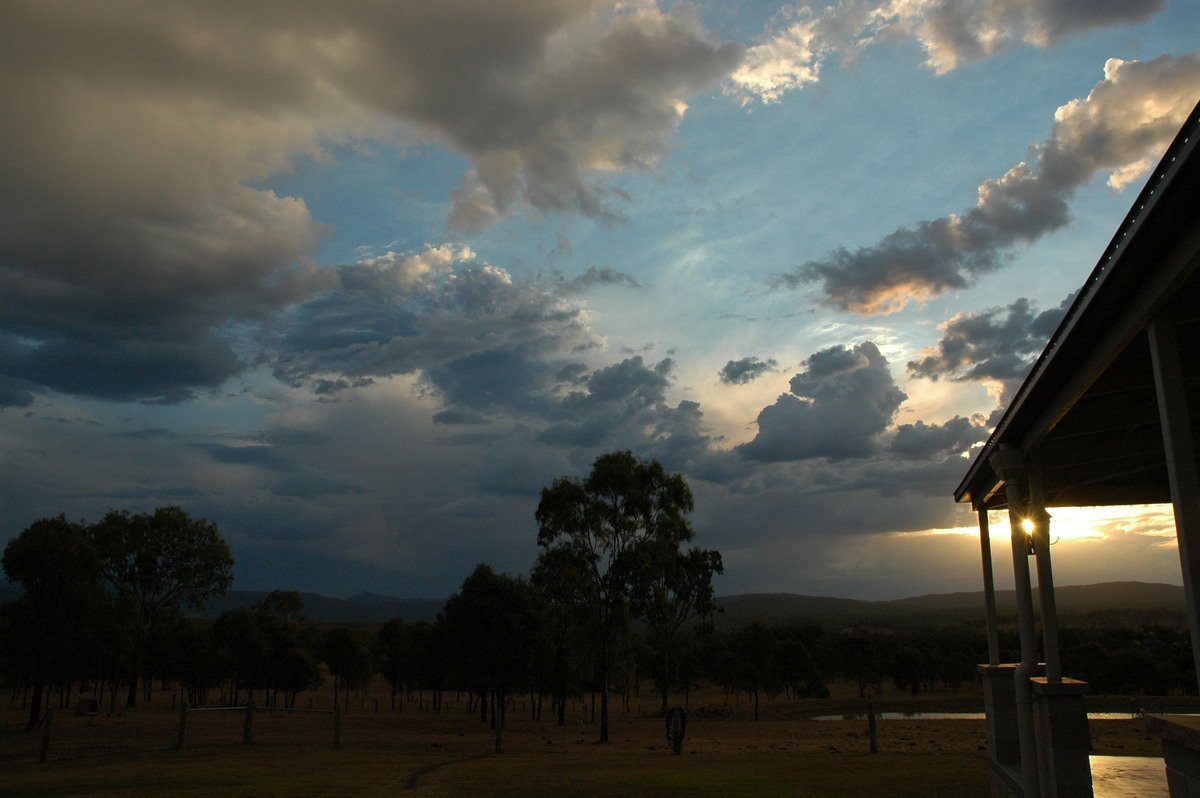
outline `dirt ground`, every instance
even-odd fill
[[[858,699],[856,689],[842,685],[829,700],[763,700],[756,722],[751,698],[713,690],[690,696],[684,753],[690,755],[745,752],[818,755],[869,752],[870,740],[865,701]],[[340,743],[343,748],[382,749],[408,753],[490,753],[495,745],[494,731],[467,709],[466,696],[447,695],[441,713],[430,712],[428,697],[414,696],[393,713],[387,691],[378,687],[353,698],[341,715]],[[596,746],[600,727],[591,721],[590,701],[573,703],[565,726],[556,725],[547,702],[541,721],[532,720],[528,698],[512,701],[502,738],[505,753],[543,754],[667,750],[664,720],[655,716],[659,701],[646,691],[626,702],[614,697],[610,708],[610,745]],[[98,716],[77,716],[68,708],[55,708],[47,750],[48,758],[69,760],[111,754],[173,749],[179,738],[178,697],[161,692],[146,706]],[[904,719],[878,719],[877,746],[881,753],[986,753],[986,732],[984,719]],[[255,745],[310,745],[316,748],[333,747],[334,715],[320,712],[271,712],[256,710],[250,734]],[[1090,721],[1093,754],[1161,757],[1161,742],[1146,732],[1142,718],[1131,713],[1123,719]],[[977,687],[955,692],[923,694],[914,699],[890,690],[872,700],[877,712],[980,712],[983,703]],[[245,712],[191,711],[188,717],[187,747],[239,745],[245,735]],[[37,761],[44,738],[42,731],[26,732],[20,701],[0,706],[0,763]],[[324,692],[299,698],[297,708],[329,710],[333,698]],[[813,720],[827,714],[847,719]]]

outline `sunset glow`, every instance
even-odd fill
[[[626,449],[685,476],[695,497],[696,544],[726,554],[719,594],[773,591],[881,599],[978,586],[978,528],[951,494],[1200,93],[1196,4],[1003,2],[533,2],[522,0],[294,4],[285,13],[183,0],[143,6],[71,1],[6,6],[0,63],[4,158],[0,186],[0,544],[42,517],[95,520],[113,508],[141,511],[173,503],[217,523],[233,550],[238,588],[445,598],[480,561],[505,574],[526,573],[537,549],[534,511],[543,487],[584,472],[598,454]],[[1064,580],[1178,580],[1169,507],[1050,511],[1056,572]],[[992,515],[993,543],[1007,546],[1007,516]]]

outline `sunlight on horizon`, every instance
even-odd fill
[[[1167,504],[1155,505],[1122,505],[1091,507],[1064,507],[1048,508],[1050,519],[1051,545],[1063,541],[1088,541],[1105,542],[1121,536],[1136,535],[1162,539],[1161,543],[1175,545],[1176,538],[1172,505]],[[1008,531],[1008,511],[989,511],[989,532],[994,543]],[[929,529],[905,534],[912,535],[962,535],[979,537],[979,526]]]

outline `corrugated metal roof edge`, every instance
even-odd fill
[[[1200,141],[1200,105],[1198,102],[1155,168],[1074,301],[1006,409],[996,427],[976,456],[953,494],[956,502],[976,501],[970,490],[979,481],[991,455],[998,447],[1024,403],[1052,361],[1061,341],[1069,334],[1109,275],[1114,272],[1123,252],[1136,238],[1136,231],[1142,220],[1150,215],[1186,158],[1192,157]]]

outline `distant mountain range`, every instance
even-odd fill
[[[834,628],[873,627],[898,629],[952,625],[984,621],[986,613],[983,591],[925,595],[889,601],[867,601],[786,594],[753,594],[726,596],[718,600],[724,611],[713,620],[718,629],[738,628],[759,619],[772,625],[814,622]],[[1112,582],[1090,585],[1057,586],[1055,592],[1059,622],[1092,625],[1134,625],[1140,623],[1187,624],[1184,587],[1159,583]],[[1003,590],[996,593],[997,614],[1002,623],[1015,621],[1017,610],[1015,590]]]
[[[985,614],[982,591],[926,595],[890,601],[869,601],[779,593],[730,595],[717,599],[723,611],[713,619],[718,629],[735,629],[759,619],[770,624],[818,623],[831,628],[868,627],[900,629],[982,622]],[[1061,623],[1117,625],[1144,623],[1181,624],[1186,622],[1185,592],[1181,586],[1136,582],[1113,582],[1090,585],[1061,586],[1056,589],[1056,602]],[[363,592],[344,600],[303,592],[306,615],[319,624],[375,625],[399,616],[409,622],[435,620],[446,600],[408,599]],[[199,617],[215,618],[228,609],[250,608],[268,595],[265,591],[234,591],[209,601]],[[997,591],[997,610],[1002,622],[1012,622],[1017,612],[1014,590]],[[0,585],[0,602],[20,596],[20,587]]]
[[[406,622],[435,621],[446,600],[409,599],[386,596],[367,592],[362,592],[347,599],[336,599],[313,593],[299,593],[304,601],[304,614],[318,624],[348,624],[375,625],[400,616]],[[264,591],[235,591],[228,592],[225,596],[209,600],[199,617],[215,618],[228,609],[240,609],[249,608],[263,600],[269,594]]]

